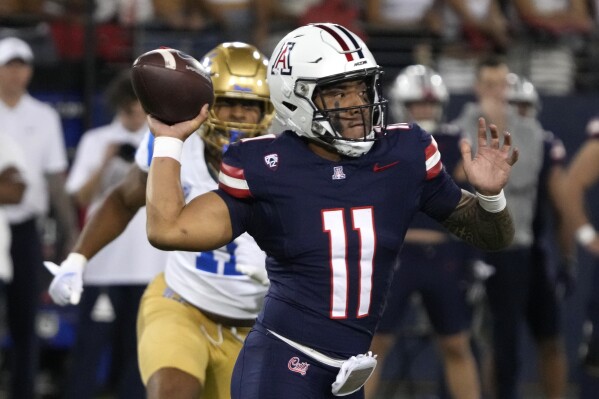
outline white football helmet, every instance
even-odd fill
[[[395,122],[415,122],[428,132],[434,133],[443,120],[445,108],[448,101],[449,96],[447,88],[441,76],[431,68],[423,65],[418,64],[409,66],[402,70],[395,79],[390,88],[389,97],[391,108],[391,113]],[[410,113],[408,107],[413,103],[431,103],[437,105],[432,115],[424,117],[415,116]]]
[[[532,83],[528,80],[514,73],[510,73],[507,77],[508,85],[506,96],[508,103],[520,107],[521,112],[524,116],[535,117],[537,116],[538,112],[541,108],[541,102],[537,91]]]
[[[376,139],[385,133],[386,101],[382,97],[380,80],[381,70],[365,43],[357,36],[341,25],[329,23],[316,23],[301,27],[289,33],[278,43],[269,62],[267,79],[270,87],[271,99],[276,111],[276,118],[289,129],[300,135],[335,150],[340,154],[351,157],[358,157],[368,152]],[[317,88],[349,80],[364,80],[368,87],[369,104],[349,108],[319,109],[314,101]],[[331,118],[340,112],[357,108],[369,111],[371,121],[365,121],[364,137],[360,139],[347,139],[334,127]]]

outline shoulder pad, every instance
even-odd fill
[[[386,129],[387,131],[400,130],[409,130],[413,128],[413,124],[411,123],[394,123],[396,124],[391,124],[387,125]]]
[[[277,137],[273,134],[266,134],[264,135],[246,138],[242,138],[240,141],[240,142],[245,143],[253,141],[260,141],[264,140],[271,141],[275,139]]]

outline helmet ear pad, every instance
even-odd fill
[[[270,127],[274,114],[274,107],[270,99],[270,90],[266,81],[268,60],[255,46],[240,42],[227,42],[219,45],[207,53],[200,61],[210,74],[214,89],[215,99],[207,120],[202,127],[201,133],[206,143],[221,153],[227,148],[230,143],[244,137],[251,137],[265,133]],[[224,100],[237,101],[251,101],[256,103],[262,111],[258,123],[247,123],[221,120],[216,113],[215,105]]]
[[[364,43],[359,37],[340,25],[324,23],[303,26],[291,32],[283,38],[275,48],[268,67],[268,82],[271,89],[271,99],[277,112],[277,119],[289,129],[297,134],[318,142],[343,155],[355,157],[367,153],[377,136],[374,132],[374,127],[379,126],[381,131],[386,109],[386,102],[383,98],[380,82],[381,69]],[[321,109],[316,105],[314,96],[318,89],[347,80],[364,80],[368,82],[370,104],[365,105],[369,110],[370,117],[377,117],[368,122],[372,128],[360,139],[347,139],[342,136],[332,121],[333,109]]]

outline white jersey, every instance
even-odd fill
[[[235,266],[241,264],[265,266],[265,255],[249,234],[245,233],[226,246],[217,250],[199,253],[180,251],[169,252],[165,273],[167,285],[186,300],[201,309],[230,318],[243,319],[256,318],[261,308],[267,287],[237,271]],[[214,190],[219,186],[209,173],[204,156],[204,142],[197,133],[185,140],[181,160],[181,180],[186,202],[201,194]],[[142,170],[148,171],[153,149],[153,136],[147,133],[136,153],[136,162]]]
[[[146,215],[145,208],[141,208],[120,235],[89,260],[84,273],[84,285],[146,285],[159,273],[163,271],[167,253],[154,248],[148,241],[146,231]],[[103,164],[106,151],[109,146],[115,144],[129,144],[137,148],[147,128],[145,127],[137,132],[130,132],[125,129],[120,122],[115,120],[110,124],[89,131],[84,134],[78,147],[75,159],[66,183],[66,189],[71,194],[77,192]],[[108,177],[109,181],[103,182],[100,194],[93,198],[88,210],[88,217],[97,209],[111,185],[120,180],[132,165],[118,157],[114,157],[110,162],[103,175],[103,181]]]
[[[8,107],[4,102],[0,101],[0,121],[2,121],[2,131],[11,136],[20,146],[25,157],[25,174],[28,184],[23,200],[19,204],[7,206],[7,213],[10,223],[20,223],[34,217],[45,216],[49,206],[49,197],[46,179],[45,175],[66,172],[68,165],[61,122],[57,111],[49,105],[38,100],[26,93],[15,107]]]

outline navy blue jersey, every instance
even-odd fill
[[[461,153],[459,147],[459,143],[462,136],[459,128],[455,125],[443,124],[439,126],[436,132],[431,132],[437,144],[439,152],[442,154],[442,160],[443,166],[450,175],[453,176],[461,160]],[[445,232],[446,230],[439,223],[422,213],[417,213],[411,223],[410,228],[433,230]],[[463,182],[456,182],[463,188],[470,188]]]
[[[338,162],[323,159],[310,150],[304,139],[292,132],[244,140],[230,147],[223,159],[218,193],[228,204],[235,236],[247,230],[268,255],[267,268],[271,283],[259,321],[265,327],[295,341],[326,353],[348,356],[367,351],[378,320],[384,306],[384,301],[405,233],[414,214],[420,209],[437,220],[443,220],[454,210],[461,196],[461,191],[442,167],[436,144],[430,135],[416,126],[402,124],[390,126],[387,135],[378,140],[367,154],[358,158],[345,158]]]

